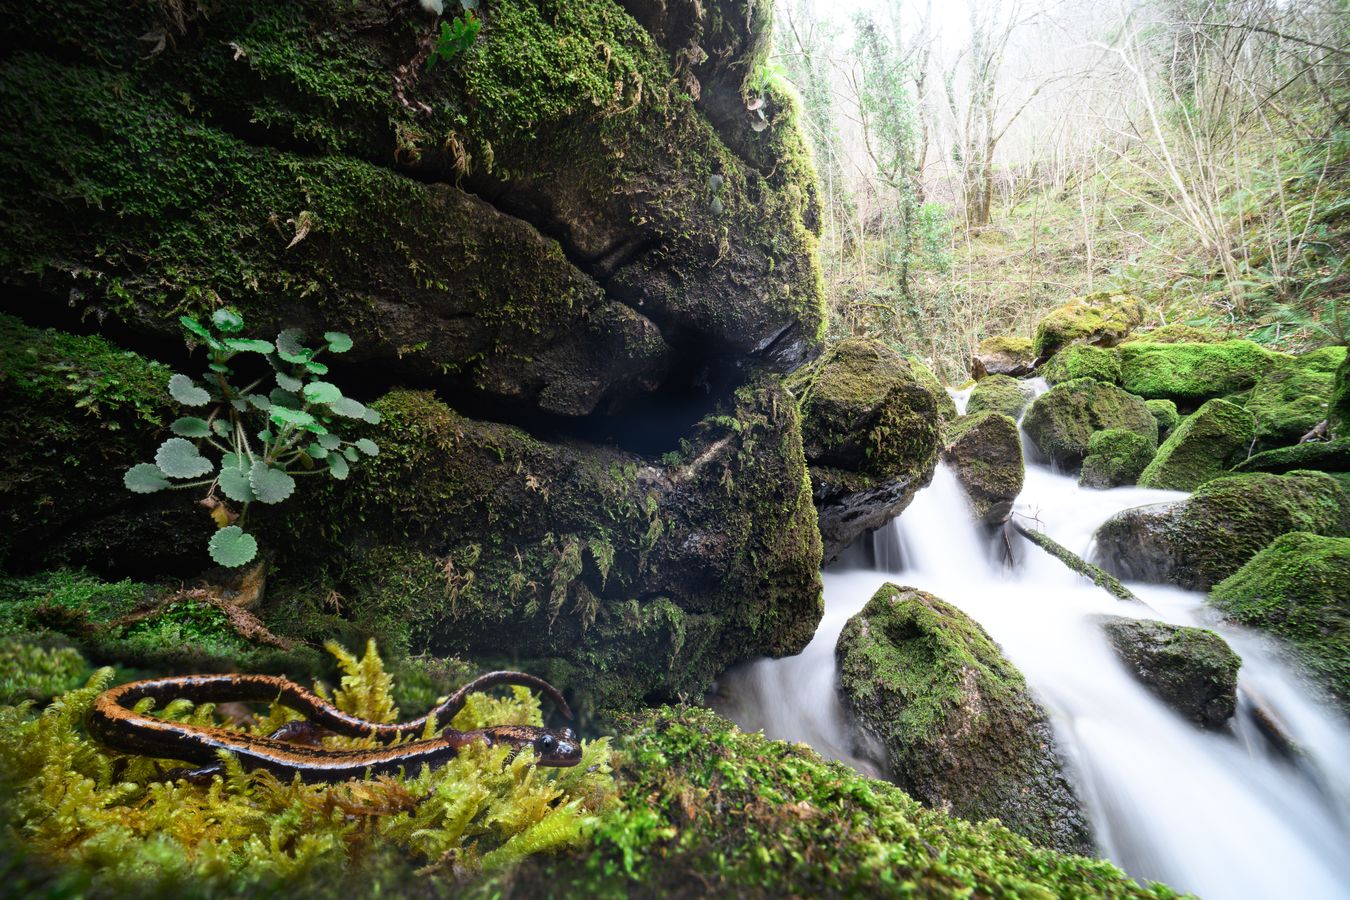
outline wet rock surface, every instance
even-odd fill
[[[1148,620],[1108,617],[1103,620],[1103,629],[1112,647],[1134,676],[1176,712],[1196,724],[1209,729],[1222,728],[1235,713],[1237,676],[1242,661],[1220,636],[1209,630]]]
[[[1088,455],[1090,438],[1096,432],[1111,429],[1125,429],[1139,434],[1157,446],[1158,423],[1141,398],[1130,394],[1113,385],[1082,378],[1060,384],[1038,398],[1027,411],[1023,421],[1023,427],[1039,451],[1060,466],[1077,466]]]
[[[998,412],[982,412],[960,418],[948,429],[942,459],[952,467],[967,493],[975,517],[983,523],[993,525],[1007,521],[1024,481],[1024,464],[1019,432],[1013,419]]]

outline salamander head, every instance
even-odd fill
[[[492,726],[481,730],[481,734],[492,744],[504,743],[509,744],[517,750],[532,749],[537,757],[536,764],[540,766],[565,767],[576,765],[581,759],[582,753],[579,741],[571,728],[555,730],[532,726]]]

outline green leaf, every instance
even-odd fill
[[[219,476],[218,483],[222,491],[229,499],[242,503],[247,503],[257,499],[252,489],[248,473],[244,472],[237,468],[222,466],[222,470]]]
[[[363,413],[362,417],[368,424],[377,425],[382,421],[382,416],[377,410],[367,407]]]
[[[319,445],[328,450],[337,450],[341,446],[341,442],[338,436],[333,434],[323,434],[318,436],[317,441]]]
[[[349,462],[354,463],[358,461],[359,455],[355,448],[350,446],[342,449],[342,454]]]
[[[192,379],[185,375],[175,374],[170,379],[168,385],[170,395],[179,403],[188,406],[199,406],[206,405],[210,400],[209,393],[195,384]]]
[[[164,475],[174,478],[184,479],[203,476],[213,471],[213,464],[207,459],[201,456],[196,446],[186,439],[175,437],[165,441],[156,452],[155,462]]]
[[[318,381],[305,385],[302,396],[310,403],[323,404],[331,404],[343,398],[341,392],[335,385],[328,382]]]
[[[243,472],[246,468],[240,456],[232,452],[222,454],[221,465],[221,470],[232,469]]]
[[[129,490],[136,493],[152,493],[170,487],[170,482],[165,479],[164,475],[156,465],[148,463],[142,463],[133,467],[126,472],[123,479],[125,487]]]
[[[256,435],[259,441],[266,444],[273,440],[274,434],[270,429],[266,429],[259,431]]]
[[[227,334],[236,334],[244,328],[244,321],[242,316],[232,310],[221,308],[212,313],[212,324],[221,332]],[[224,341],[228,345],[230,340]]]
[[[232,369],[224,363],[218,362],[211,362],[208,367],[211,372],[218,374],[227,375],[232,374]]]
[[[355,447],[368,456],[374,457],[378,454],[379,449],[375,442],[367,438],[363,438],[355,441]]]
[[[253,463],[249,473],[249,482],[258,501],[268,504],[280,503],[289,497],[295,490],[295,479],[282,470],[270,467],[260,460]]]
[[[341,454],[333,453],[327,458],[330,473],[335,479],[344,480],[348,477],[349,471],[349,466],[347,461]]]
[[[175,420],[170,427],[173,433],[185,438],[200,438],[210,436],[211,430],[206,420],[195,417],[182,417]]]
[[[281,359],[287,362],[300,364],[308,362],[313,353],[303,345],[303,332],[298,329],[286,329],[279,334],[276,341],[276,352]]]
[[[274,407],[280,406],[297,410],[301,408],[304,403],[300,396],[296,393],[279,389],[275,389],[269,393],[270,401]]]
[[[325,332],[323,336],[329,351],[335,353],[344,353],[351,349],[354,345],[352,339],[344,333],[332,331]]]
[[[240,527],[232,525],[218,530],[211,538],[208,547],[211,558],[221,566],[232,567],[239,567],[251,561],[257,554],[257,543],[254,537],[244,532]]]
[[[283,372],[277,372],[275,378],[279,388],[287,392],[294,393],[299,393],[305,384],[298,378]]]
[[[305,364],[310,373],[318,375],[323,375],[328,373],[329,369],[327,365],[316,361],[311,360]]]
[[[323,460],[328,456],[329,450],[325,448],[318,443],[312,443],[306,448],[306,452],[312,459],[319,460]]]
[[[246,412],[249,408],[249,404],[247,400],[241,397],[236,397],[230,400],[231,405],[237,412]]]
[[[368,409],[358,401],[347,397],[342,397],[329,405],[334,413],[349,418],[364,418]]]
[[[209,329],[193,317],[182,314],[179,318],[180,323],[185,329],[198,337],[209,340],[213,339]]]
[[[273,345],[268,341],[256,339],[227,338],[223,342],[228,348],[241,352],[252,352],[264,354],[271,354],[274,350]]]
[[[211,426],[212,430],[218,436],[224,438],[230,437],[232,430],[232,425],[225,419],[218,418],[211,421]]]
[[[269,414],[271,421],[279,425],[289,425],[300,427],[316,424],[316,420],[307,412],[280,406],[273,406]]]
[[[255,408],[261,411],[268,412],[272,407],[271,401],[267,398],[254,394],[249,394],[247,398],[249,403]]]

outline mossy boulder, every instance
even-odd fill
[[[1141,398],[1128,393],[1115,386],[1084,378],[1062,383],[1039,397],[1026,412],[1022,425],[1039,451],[1060,466],[1076,466],[1088,454],[1091,435],[1095,432],[1112,429],[1125,429],[1139,434],[1157,446],[1158,423]]]
[[[1109,642],[1127,668],[1142,684],[1183,717],[1204,728],[1214,729],[1223,728],[1235,712],[1237,680],[1241,660],[1222,637],[1210,630],[1149,620],[1140,620],[1111,616],[1102,621]]]
[[[940,447],[941,414],[935,392],[920,381],[911,362],[880,342],[855,337],[832,344],[821,357],[792,375],[787,384],[800,401],[802,442],[810,473],[826,560],[831,560],[863,532],[878,527],[901,512],[919,489],[930,481]]]
[[[920,384],[929,389],[934,396],[943,422],[948,422],[957,418],[958,414],[955,402],[944,384],[922,360],[912,355],[905,357],[914,377]]]
[[[1029,375],[1035,367],[1036,357],[1031,339],[1013,336],[996,336],[987,338],[981,341],[972,359],[972,377],[980,381],[987,376],[1002,375],[1017,377]]]
[[[1131,295],[1107,292],[1098,292],[1076,298],[1053,310],[1038,323],[1033,344],[1033,354],[1037,360],[1045,361],[1070,344],[1091,344],[1108,347],[1118,344],[1136,327],[1142,323],[1147,311],[1143,301]]]
[[[1016,421],[1032,399],[1032,391],[1026,383],[1010,376],[1002,375],[990,375],[979,380],[972,390],[967,401],[966,414],[971,415],[987,411],[998,412]]]
[[[1333,391],[1337,366],[1345,359],[1346,347],[1328,347],[1299,357],[1289,364],[1269,373],[1256,383],[1245,406],[1255,420],[1256,449],[1263,450],[1294,444],[1328,416],[1328,407]]]
[[[1185,501],[1126,510],[1107,520],[1096,532],[1097,562],[1117,577],[1154,582],[1170,582],[1189,589],[1206,590],[1236,572],[1245,563],[1283,533],[1306,532],[1333,537],[1350,536],[1350,499],[1335,478],[1321,472],[1295,472],[1285,475],[1259,473],[1222,477],[1206,482]]]
[[[204,546],[214,526],[204,512],[183,501],[184,494],[140,496],[128,492],[121,481],[127,467],[150,459],[177,413],[166,386],[173,371],[99,337],[30,328],[11,316],[0,316],[0,438],[8,448],[0,464],[0,507],[5,525],[0,536],[0,562],[8,569],[30,570],[58,563],[87,564],[106,572],[127,572],[148,567],[161,574],[195,574],[208,564]]]
[[[319,639],[358,628],[381,637],[383,646],[525,666],[569,690],[588,711],[635,706],[645,698],[700,696],[715,676],[737,660],[798,652],[809,641],[820,618],[820,544],[799,431],[796,403],[774,379],[762,379],[738,390],[726,405],[693,428],[683,452],[654,463],[625,451],[577,442],[545,442],[515,427],[467,419],[425,392],[395,391],[373,404],[381,412],[380,453],[345,483],[307,494],[265,537],[284,550],[287,569],[272,588],[268,621],[297,635]],[[334,589],[341,595],[340,611],[324,598]]]
[[[1192,326],[1181,322],[1157,327],[1146,331],[1137,331],[1125,339],[1122,343],[1133,343],[1138,342],[1163,344],[1182,343],[1220,343],[1230,339],[1224,332],[1203,326]]]
[[[1281,536],[1247,562],[1241,569],[1213,587],[1208,600],[1230,620],[1267,631],[1285,640],[1305,667],[1338,699],[1344,709],[1350,712],[1350,539],[1307,533],[1292,533]]]
[[[1336,369],[1332,393],[1328,407],[1328,421],[1330,434],[1336,438],[1350,438],[1350,355]]]
[[[1101,489],[1136,484],[1140,474],[1153,459],[1158,448],[1145,436],[1125,429],[1109,429],[1093,433],[1089,440],[1088,454],[1080,471],[1079,482],[1082,486]]]
[[[1145,400],[1147,407],[1157,420],[1159,427],[1159,440],[1165,440],[1182,419],[1176,405],[1173,401],[1162,399]]]
[[[897,784],[934,808],[975,820],[994,817],[1039,845],[1074,852],[1091,851],[1091,832],[1078,800],[1055,755],[1053,736],[1046,715],[1031,697],[1021,675],[978,624],[950,604],[921,591],[887,584],[845,625],[836,649],[842,691],[857,720],[883,743]]]
[[[1088,345],[1075,344],[1062,349],[1039,369],[1038,374],[1052,385],[1079,378],[1088,377],[1101,382],[1113,384],[1119,383],[1121,376],[1120,364],[1115,350]]]
[[[986,411],[961,417],[949,429],[942,457],[952,468],[965,489],[976,519],[986,524],[998,524],[1006,521],[1011,514],[1013,503],[1023,487],[1024,467],[1019,431],[1014,420],[998,412]]]
[[[1225,475],[1232,466],[1246,456],[1250,449],[1254,430],[1253,416],[1246,408],[1224,400],[1216,399],[1208,401],[1182,423],[1158,449],[1157,454],[1138,478],[1139,486],[1177,490],[1193,490],[1211,479]]]
[[[1325,442],[1321,441],[1298,444],[1257,453],[1233,466],[1235,471],[1240,473],[1251,472],[1269,472],[1279,474],[1297,470],[1315,470],[1330,473],[1350,473],[1350,437]]]
[[[1177,344],[1131,343],[1119,347],[1117,351],[1121,367],[1120,385],[1127,391],[1147,399],[1168,399],[1187,409],[1192,409],[1207,400],[1248,390],[1264,377],[1287,364],[1289,358],[1247,340],[1232,340],[1211,344],[1181,343]]]

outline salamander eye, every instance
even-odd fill
[[[556,738],[551,734],[543,734],[537,741],[538,749],[546,753],[553,751],[557,744]]]

